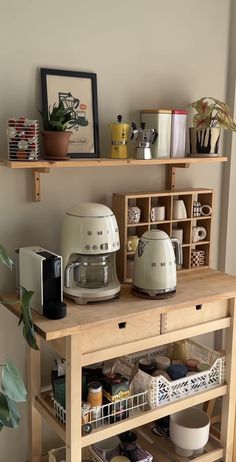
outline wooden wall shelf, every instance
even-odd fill
[[[33,161],[10,161],[6,159],[0,159],[0,166],[18,170],[21,169],[28,169],[33,172],[34,190],[34,201],[41,201],[40,173],[49,173],[51,169],[60,168],[104,167],[135,166],[153,166],[164,165],[168,167],[167,184],[167,188],[174,189],[175,187],[175,168],[186,168],[190,166],[188,165],[201,163],[208,164],[223,162],[227,162],[227,157],[221,156],[222,157],[210,158],[203,158],[205,159],[188,157],[182,158],[165,158],[145,160],[140,160],[131,158],[125,159],[97,158],[99,159],[72,159],[65,161],[49,161],[45,160]]]

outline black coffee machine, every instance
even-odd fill
[[[31,306],[32,308],[50,319],[59,319],[66,316],[66,305],[63,301],[62,259],[62,257],[43,248],[38,246],[34,246],[32,247],[24,247],[19,249],[19,277],[20,287],[23,287],[28,290],[33,291]]]

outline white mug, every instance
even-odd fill
[[[151,217],[150,217],[152,222],[158,221],[162,221],[165,220],[165,206],[156,206],[152,208],[151,209]]]
[[[193,227],[192,228],[192,242],[198,242],[205,239],[207,235],[207,232],[205,228],[201,226],[195,226]]]
[[[210,206],[207,204],[203,205],[201,207],[201,215],[204,216],[210,216],[212,214],[212,210],[211,206]]]
[[[178,238],[177,239],[181,242],[179,243],[183,244],[183,229],[181,228],[173,228],[172,231],[172,237]]]
[[[141,213],[141,209],[139,207],[135,206],[132,206],[128,208],[128,223],[131,224],[136,224],[140,222]]]
[[[187,213],[185,205],[184,200],[180,199],[175,199],[173,202],[173,219],[177,220],[178,219],[183,219],[187,218]]]

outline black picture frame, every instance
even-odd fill
[[[68,126],[67,130],[72,132],[69,143],[68,155],[72,158],[99,158],[99,138],[98,115],[97,88],[97,75],[94,73],[66,70],[40,68],[41,74],[42,103],[43,111],[47,112],[54,103],[58,104],[61,100],[70,112],[72,116]]]

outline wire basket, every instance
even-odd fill
[[[148,391],[148,402],[151,409],[184,398],[188,396],[222,384],[225,380],[225,356],[221,353],[215,351],[195,342],[190,339],[186,339],[186,359],[197,359],[202,363],[206,363],[210,365],[210,369],[206,371],[194,373],[193,375],[172,381],[168,381],[165,377],[161,376],[153,377],[139,369],[133,380],[133,387],[134,393],[139,393],[144,390]],[[173,344],[169,344],[154,350],[150,350],[147,352],[127,356],[123,358],[124,364],[130,364],[131,370],[136,362],[147,356],[151,359],[155,359],[159,355],[165,355],[171,357]]]
[[[54,449],[50,450],[48,454],[48,462],[66,462],[66,447],[60,447],[62,448]]]
[[[127,418],[132,417],[143,411],[147,410],[148,396],[148,391],[144,391],[120,400],[90,409],[86,414],[86,421],[85,418],[82,424],[86,423],[90,423],[92,426],[92,428],[98,428],[102,426],[107,425],[118,422]],[[55,415],[62,424],[66,424],[66,411],[53,397]]]
[[[30,120],[24,117],[19,118],[12,118],[8,120],[7,130],[8,146],[8,156],[9,160],[16,161],[35,161],[39,159],[39,124],[38,120]]]

